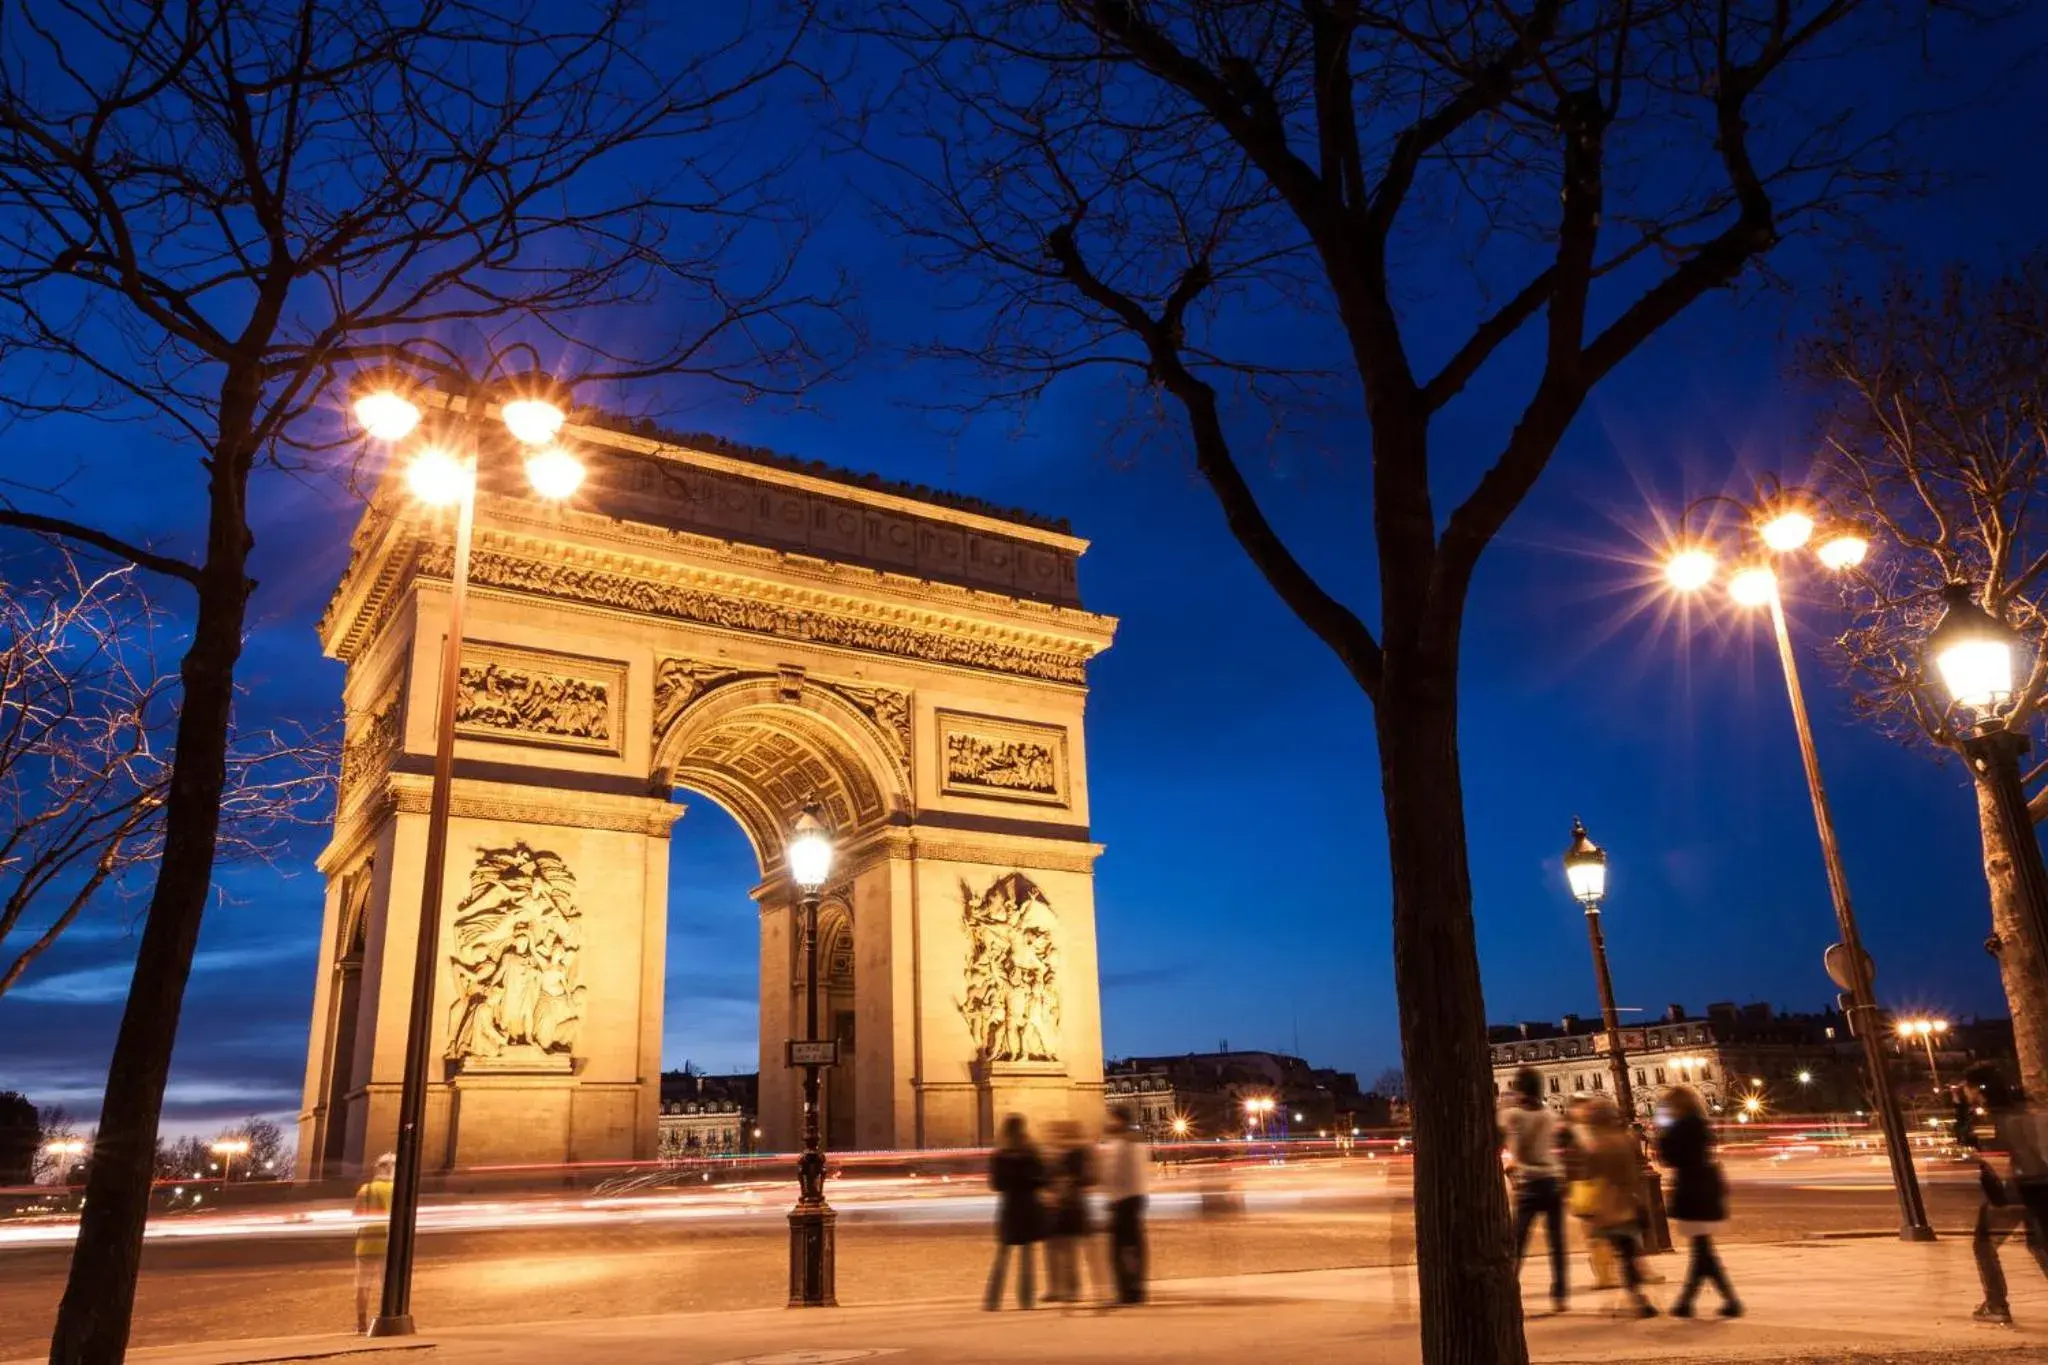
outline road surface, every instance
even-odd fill
[[[414,1311],[422,1324],[470,1325],[776,1306],[786,1292],[786,1189],[714,1188],[605,1200],[584,1197],[478,1201],[435,1207],[423,1227]],[[1167,1279],[1397,1264],[1412,1260],[1407,1164],[1352,1161],[1241,1169],[1226,1177],[1164,1171],[1154,1184],[1152,1274]],[[345,1208],[160,1218],[145,1248],[133,1343],[148,1345],[347,1330],[353,1318],[352,1232]],[[971,1299],[982,1289],[992,1205],[973,1181],[845,1180],[829,1191],[839,1210],[838,1293],[843,1305]],[[1863,1156],[1730,1163],[1733,1243],[1894,1228],[1896,1207],[1884,1166]],[[45,1350],[67,1263],[67,1228],[0,1226],[0,1361]],[[1942,1231],[1966,1228],[1975,1210],[1975,1180],[1960,1168],[1923,1171],[1933,1223]],[[1727,1257],[1739,1278],[1740,1246]]]

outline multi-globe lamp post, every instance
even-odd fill
[[[824,1194],[826,1167],[820,1118],[820,1066],[837,1063],[837,1041],[819,1038],[818,917],[821,890],[830,876],[836,852],[833,835],[817,802],[807,804],[794,824],[786,851],[786,868],[799,897],[805,989],[805,1038],[788,1043],[788,1064],[802,1067],[802,1151],[797,1166],[799,1197],[787,1216],[790,1232],[789,1307],[835,1307],[835,1214]]]
[[[1584,910],[1594,964],[1616,1102],[1630,1131],[1636,1135],[1642,1163],[1642,1188],[1649,1215],[1645,1248],[1653,1252],[1669,1251],[1671,1245],[1659,1178],[1641,1145],[1641,1130],[1623,1045],[1601,917],[1607,882],[1607,858],[1603,849],[1593,843],[1581,821],[1574,818],[1570,844],[1563,858],[1569,892]]]
[[[1832,514],[1823,499],[1810,490],[1766,478],[1748,501],[1716,495],[1690,504],[1678,522],[1678,538],[1666,560],[1663,576],[1672,589],[1687,594],[1703,591],[1721,574],[1720,557],[1708,540],[1687,530],[1694,514],[1711,507],[1733,508],[1739,517],[1740,554],[1727,578],[1728,595],[1739,607],[1769,610],[1841,941],[1826,956],[1829,972],[1848,995],[1846,1010],[1853,1034],[1862,1042],[1870,1087],[1883,1133],[1900,1211],[1900,1237],[1914,1242],[1933,1238],[1911,1157],[1908,1136],[1886,1064],[1873,981],[1874,966],[1862,946],[1831,811],[1827,799],[1779,586],[1780,571],[1792,569],[1800,552],[1808,550],[1823,568],[1837,574],[1857,569],[1870,551],[1868,536],[1852,522]]]
[[[1941,1087],[1939,1068],[1934,1042],[1936,1036],[1945,1036],[1949,1028],[1948,1021],[1943,1019],[1914,1018],[1900,1020],[1895,1028],[1901,1040],[1918,1039],[1924,1045],[1930,1069],[1931,1083],[1934,1091],[1938,1093]]]
[[[370,1336],[411,1335],[415,1330],[409,1302],[424,1143],[425,1101],[452,789],[454,733],[478,476],[483,463],[519,457],[532,492],[550,502],[566,500],[581,486],[585,466],[558,439],[567,415],[547,384],[533,379],[506,382],[494,422],[486,421],[487,397],[482,385],[470,384],[459,405],[443,403],[431,422],[404,382],[380,376],[363,385],[351,408],[364,436],[405,462],[405,482],[413,498],[426,507],[456,512],[447,621],[436,712],[435,751],[386,1252],[379,1316],[370,1324]]]

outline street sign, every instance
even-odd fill
[[[786,1065],[792,1068],[803,1066],[836,1066],[839,1061],[837,1040],[788,1040],[786,1044]]]
[[[1850,978],[1850,962],[1846,945],[1837,943],[1829,946],[1824,955],[1824,965],[1828,975],[1838,987],[1847,992],[1854,992],[1856,985]],[[1866,980],[1874,982],[1875,972],[1874,963],[1868,953],[1864,951],[1862,958]]]

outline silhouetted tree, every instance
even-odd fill
[[[1840,296],[1800,351],[1799,370],[1827,399],[1822,478],[1837,506],[1872,529],[1873,553],[1843,584],[1850,621],[1836,643],[1854,689],[1856,710],[1886,734],[1939,757],[1959,751],[1955,727],[1945,723],[1947,699],[1923,665],[1924,642],[1943,612],[1939,592],[1949,582],[1969,582],[1982,606],[2020,632],[2032,654],[2015,696],[2008,724],[2039,736],[2048,692],[2048,530],[2040,506],[2048,490],[2048,257],[2036,256],[2003,273],[1980,276],[1953,269],[1935,278],[1901,273],[1876,293]],[[1986,774],[1973,773],[1997,959],[2012,1018],[2023,1089],[2048,1095],[2048,963],[2033,931]],[[2048,817],[2048,763],[2027,774],[2032,819]]]
[[[1596,386],[1697,301],[1741,281],[1790,231],[1884,186],[1891,106],[1867,98],[1875,45],[1930,36],[1895,7],[1852,0],[1452,0],[1428,5],[1401,0],[903,0],[871,25],[892,48],[893,113],[930,140],[877,148],[909,185],[894,220],[956,291],[948,301],[987,329],[935,349],[978,368],[986,402],[1028,403],[1073,373],[1123,374],[1184,439],[1240,547],[1290,609],[1326,644],[1373,705],[1391,865],[1394,969],[1416,1144],[1416,1219],[1424,1360],[1511,1365],[1526,1359],[1498,1159],[1460,777],[1457,692],[1465,605],[1482,554],[1525,498]],[[1366,435],[1340,454],[1365,472],[1370,502],[1339,544],[1314,545],[1273,525],[1245,471],[1246,445],[1290,430],[1300,406],[1333,398],[1362,405]],[[1373,606],[1348,605],[1317,567],[1364,555]],[[1310,341],[1276,344],[1280,316]]]
[[[499,4],[465,0],[20,0],[0,12],[0,413],[28,421],[56,413],[106,424],[78,487],[147,477],[161,518],[134,532],[73,508],[59,479],[5,485],[0,523],[124,559],[191,591],[159,861],[107,1083],[81,1224],[50,1350],[53,1362],[114,1365],[125,1350],[163,1090],[212,873],[227,779],[235,672],[250,621],[250,476],[266,461],[318,469],[340,436],[331,418],[351,371],[441,355],[475,337],[515,335],[551,347],[564,379],[689,371],[713,380],[787,389],[836,328],[836,289],[808,294],[795,281],[805,221],[773,192],[786,163],[749,117],[785,92],[796,36],[741,5],[677,8],[686,30],[660,29],[668,8],[615,0]],[[139,431],[192,461],[146,468],[131,454]],[[183,542],[175,516],[202,505],[204,534]],[[769,249],[743,256],[735,245],[760,232]]]

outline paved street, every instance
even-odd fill
[[[1417,1360],[1413,1271],[1384,1268],[1173,1279],[1156,1284],[1153,1303],[1137,1309],[983,1313],[969,1301],[858,1307],[809,1314],[778,1308],[564,1320],[551,1314],[546,1285],[531,1285],[522,1313],[486,1325],[435,1328],[428,1337],[372,1344],[344,1335],[182,1346],[134,1353],[135,1365],[213,1365],[312,1358],[368,1349],[398,1365],[430,1356],[434,1365],[602,1365],[658,1359],[678,1365],[826,1365],[867,1360],[883,1365],[936,1365],[940,1362],[1203,1362],[1359,1360],[1398,1365]],[[1694,1362],[1794,1361],[1806,1365],[1878,1365],[1878,1361],[1983,1365],[2037,1358],[2048,1345],[2048,1288],[2037,1275],[2013,1277],[2017,1329],[1978,1325],[1967,1319],[1977,1288],[1968,1247],[1959,1241],[1914,1246],[1883,1238],[1737,1247],[1727,1259],[1751,1310],[1742,1320],[1622,1319],[1588,1294],[1568,1314],[1531,1316],[1527,1331],[1535,1359],[1560,1362],[1638,1362],[1647,1357]],[[1532,1272],[1524,1283],[1531,1305],[1541,1303],[1541,1280]]]
[[[535,1319],[602,1321],[617,1316],[777,1308],[787,1276],[782,1192],[773,1190],[742,1212],[701,1219],[664,1217],[664,1205],[688,1212],[697,1196],[677,1196],[650,1206],[496,1206],[495,1225],[425,1235],[416,1299],[420,1321],[441,1326],[487,1326]],[[1247,1212],[1203,1217],[1192,1176],[1168,1176],[1159,1181],[1153,1236],[1155,1274],[1176,1281],[1387,1266],[1412,1259],[1405,1165],[1377,1163],[1252,1169],[1235,1178]],[[153,1239],[146,1248],[134,1340],[140,1347],[347,1328],[353,1304],[351,1244],[344,1223],[324,1234]],[[973,1187],[956,1187],[915,1202],[850,1188],[841,1193],[838,1294],[848,1306],[974,1302],[986,1269],[988,1205]],[[1736,1162],[1734,1241],[1751,1242],[1891,1228],[1894,1206],[1882,1167],[1856,1156],[1803,1166]],[[45,1344],[67,1262],[62,1245],[0,1251],[0,1358],[34,1354]],[[1929,1172],[1928,1190],[1937,1228],[1963,1228],[1974,1210],[1975,1186],[1955,1173]],[[196,1218],[176,1227],[182,1234],[207,1227]]]

